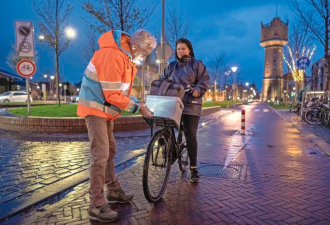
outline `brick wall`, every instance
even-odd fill
[[[0,116],[0,129],[6,130],[27,132],[44,133],[82,133],[87,132],[84,118],[40,118],[14,117]],[[115,131],[127,131],[147,128],[150,126],[139,116],[134,116],[130,117],[121,117],[115,120]]]
[[[44,133],[82,133],[87,132],[84,118],[51,118],[29,117],[18,117],[0,116],[0,129],[6,130],[27,132]],[[129,116],[127,117],[121,117],[117,118],[114,122],[114,131],[126,131],[137,130],[142,129],[150,127],[144,120],[141,116]],[[202,116],[213,113],[219,111],[220,107],[213,107],[211,108],[206,108],[202,109]]]

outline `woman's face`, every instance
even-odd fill
[[[178,43],[176,49],[177,47],[176,51],[177,51],[178,58],[181,59],[183,55],[189,55],[190,51],[188,47],[185,43]]]

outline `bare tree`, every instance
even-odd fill
[[[88,65],[89,62],[93,56],[96,50],[97,51],[99,49],[98,45],[98,41],[96,36],[96,32],[93,30],[89,29],[85,31],[86,37],[86,42],[84,46],[81,50],[81,59],[82,63],[84,66]]]
[[[53,49],[55,53],[56,87],[57,102],[60,107],[60,101],[59,74],[59,58],[62,53],[67,49],[70,44],[70,39],[65,36],[65,29],[67,25],[68,19],[71,13],[73,8],[66,0],[50,0],[46,1],[38,0],[34,0],[32,4],[35,11],[38,17],[39,22],[38,23],[39,28],[39,32],[44,35],[44,41],[49,47]]]
[[[168,7],[168,15],[166,21],[166,34],[167,32],[166,39],[167,41],[174,49],[176,41],[180,38],[185,38],[188,34],[190,30],[192,23],[193,19],[185,16],[184,17],[185,13],[182,13],[182,10],[177,8],[175,4],[173,4]]]
[[[143,1],[144,8],[138,7],[135,5],[141,0],[96,0],[98,1],[85,0],[82,7],[89,15],[96,19],[96,23],[90,24],[90,28],[91,28],[100,33],[103,33],[109,30],[118,29],[123,30],[121,31],[129,32],[133,29],[137,29],[145,27],[159,3],[161,1],[154,1],[150,0],[146,1]]]
[[[327,78],[327,81],[325,90],[328,91],[330,90],[330,85],[329,62],[329,40],[330,34],[329,30],[330,20],[330,2],[327,0],[288,0],[289,3],[293,8],[295,12],[308,29],[313,35],[322,45],[324,49],[325,67],[325,74]]]
[[[221,78],[223,75],[225,68],[226,68],[225,63],[226,54],[223,51],[215,55],[209,67],[210,69],[209,73],[211,77],[213,80],[214,87],[213,96],[213,101],[215,101],[215,93],[217,80],[220,86],[221,84]]]

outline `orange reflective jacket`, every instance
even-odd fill
[[[85,71],[80,91],[77,112],[77,116],[84,117],[91,115],[103,117],[112,120],[120,116],[122,110],[123,110],[135,113],[139,110],[139,104],[136,104],[137,100],[134,96],[130,96],[132,85],[136,72],[135,64],[132,61],[131,54],[122,48],[121,44],[129,39],[129,35],[121,31],[109,31],[102,35],[99,39],[100,50],[96,51]]]

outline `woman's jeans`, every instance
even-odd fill
[[[184,132],[186,138],[187,148],[188,153],[190,161],[190,167],[194,167],[197,166],[197,150],[198,146],[197,139],[197,130],[200,117],[198,116],[183,114],[182,116]]]
[[[103,191],[104,185],[108,186],[107,187],[107,191],[110,192],[110,191],[120,187],[119,181],[115,178],[115,171],[114,158],[116,154],[116,144],[115,139],[113,135],[113,128],[114,126],[113,121],[110,121],[105,118],[94,116],[87,116],[85,118],[90,144],[91,163],[90,170],[90,188],[89,192],[90,198],[90,203],[92,207],[100,206],[106,203]]]

